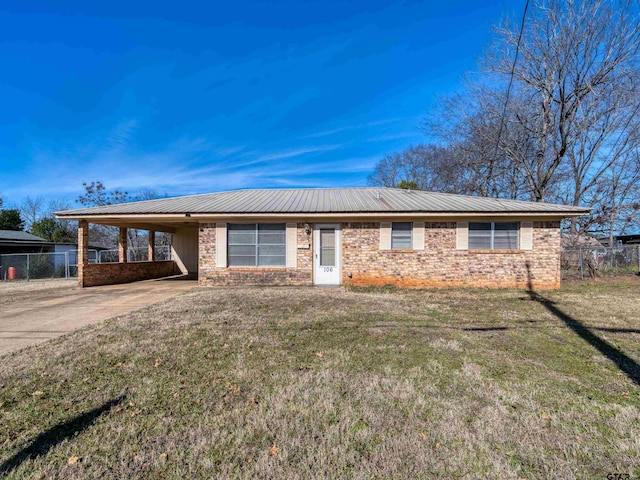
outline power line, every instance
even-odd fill
[[[494,160],[496,159],[502,132],[504,125],[506,113],[510,97],[510,93],[512,86],[518,57],[524,28],[529,4],[529,0],[526,1],[521,21],[520,29],[516,47],[515,55],[511,69],[509,82],[506,94],[506,97],[502,112],[500,124],[497,138],[494,153]]]

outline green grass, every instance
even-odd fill
[[[544,295],[556,311],[522,291],[462,290],[423,291],[394,289],[219,288],[198,289],[165,302],[0,359],[0,472],[14,478],[603,478],[611,471],[640,477],[640,278],[577,284]],[[603,345],[561,319],[558,310],[588,329]]]

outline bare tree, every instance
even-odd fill
[[[35,197],[26,196],[20,206],[21,217],[22,217],[25,223],[25,227],[27,231],[30,231],[33,225],[45,216],[44,200],[41,196]]]
[[[51,200],[48,205],[45,216],[47,216],[55,218],[54,213],[60,211],[68,210],[72,209],[72,205],[68,202],[64,200]],[[62,218],[60,219],[56,219],[56,222],[61,230],[67,232],[69,238],[77,239],[77,231],[78,229],[77,222]]]
[[[508,156],[511,141],[521,147],[529,143],[519,131],[511,133],[500,125],[501,121],[505,94],[502,90],[498,91],[480,82],[467,82],[464,90],[452,96],[442,99],[434,111],[424,119],[421,127],[428,136],[437,138],[447,146],[450,153],[450,169],[453,173],[452,178],[456,185],[448,188],[459,193],[512,199],[528,198],[528,191],[525,183],[513,161]]]
[[[486,72],[499,83],[506,85],[511,75],[518,102],[508,105],[505,123],[511,131],[525,132],[530,142],[525,148],[535,148],[535,155],[524,153],[514,144],[514,149],[505,151],[527,181],[534,200],[545,201],[556,172],[568,161],[571,165],[575,193],[572,204],[581,204],[583,194],[594,186],[616,160],[617,156],[637,140],[637,100],[640,89],[639,65],[640,29],[637,7],[631,3],[602,0],[552,0],[539,4],[527,19],[520,39],[520,27],[507,23],[497,29],[498,40],[485,58]],[[520,55],[514,64],[517,49]]]
[[[47,213],[52,213],[60,211],[68,210],[72,209],[72,206],[68,201],[64,200],[58,200],[54,199],[49,202],[47,209]]]
[[[369,184],[392,187],[414,183],[418,189],[427,190],[437,190],[455,193],[458,187],[452,177],[452,172],[455,168],[452,162],[451,152],[445,148],[433,145],[417,145],[408,148],[398,153],[387,155],[377,164],[374,172],[369,178]]]
[[[155,199],[166,198],[169,196],[167,194],[161,195],[155,190],[151,189],[145,189],[138,192],[133,198],[134,201],[157,200]]]
[[[574,233],[596,225],[618,231],[636,223],[640,215],[633,197],[640,181],[634,174],[633,161],[640,147],[640,18],[638,4],[614,0],[543,0],[527,13],[523,26],[506,22],[496,30],[496,40],[483,59],[483,71],[466,84],[464,90],[442,101],[439,108],[427,118],[423,126],[428,135],[437,137],[455,153],[455,163],[463,165],[457,186],[472,184],[475,193],[486,196],[552,201],[592,207],[595,213],[588,219],[573,220],[567,224]]]
[[[637,187],[640,183],[640,156],[639,152],[634,152],[615,163],[600,180],[595,191],[600,198],[593,203],[598,205],[589,219],[590,225],[600,226],[609,236],[609,245],[613,245],[614,233],[624,234],[627,229],[632,226],[638,227],[640,223],[640,191]]]

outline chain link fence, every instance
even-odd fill
[[[78,255],[77,249],[64,252],[0,254],[0,281],[48,279],[55,278],[64,278],[68,279],[77,277]],[[118,250],[109,250],[99,251],[91,249],[89,253],[89,263],[117,263],[119,259]],[[148,261],[148,249],[144,248],[128,249],[127,256],[129,262]],[[157,246],[154,261],[171,260],[171,246]]]
[[[561,254],[561,270],[563,279],[588,279],[603,275],[640,274],[640,245],[624,245],[615,247],[566,247]]]
[[[77,277],[77,257],[78,255],[76,249],[63,252],[25,253],[11,254],[0,254],[0,280],[28,280],[58,278],[65,278],[67,279]],[[89,263],[96,263],[98,258],[98,252],[95,250],[89,250]]]
[[[127,250],[127,261],[129,262],[148,261],[148,248],[132,248]],[[119,252],[118,248],[113,250],[104,250],[99,252],[98,261],[100,263],[117,263],[119,260]],[[171,259],[171,247],[167,245],[168,246],[156,246],[154,261],[163,261]]]

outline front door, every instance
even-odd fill
[[[340,225],[316,225],[314,233],[314,262],[315,284],[320,285],[338,285],[341,283],[340,270]]]

